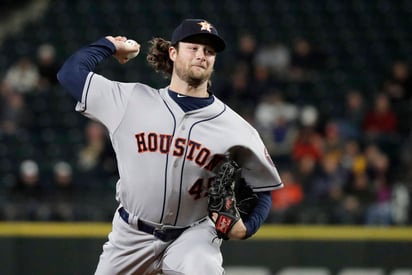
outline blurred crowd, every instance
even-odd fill
[[[285,184],[284,190],[273,192],[273,208],[269,221],[277,223],[360,224],[374,225],[407,224],[411,221],[411,210],[409,205],[412,183],[411,171],[412,165],[410,153],[412,148],[411,124],[412,110],[412,79],[407,62],[403,60],[394,60],[373,91],[364,91],[356,87],[349,87],[340,96],[338,91],[328,91],[324,96],[311,98],[306,88],[321,80],[320,76],[328,70],[330,57],[305,38],[296,38],[290,46],[280,42],[262,46],[258,44],[252,33],[245,33],[240,37],[237,51],[233,57],[229,80],[217,94],[222,95],[231,106],[238,110],[259,130],[278,169]]]
[[[378,89],[365,91],[354,86],[335,96],[336,91],[328,91],[320,99],[307,90],[307,86],[316,87],[322,73],[328,70],[331,57],[303,37],[295,39],[290,45],[281,41],[261,45],[251,33],[244,33],[239,36],[237,49],[226,54],[227,61],[215,71],[216,81],[212,87],[213,92],[257,128],[266,144],[286,187],[273,193],[273,207],[268,222],[286,224],[335,224],[402,225],[412,223],[410,196],[412,189],[412,135],[411,131],[412,105],[412,76],[408,63],[403,60],[395,60],[377,85]],[[118,176],[113,152],[105,129],[97,122],[81,120],[79,124],[73,125],[77,137],[75,146],[64,144],[59,146],[71,146],[66,155],[61,154],[59,158],[46,160],[34,154],[24,159],[18,159],[17,168],[1,174],[0,211],[0,220],[46,220],[69,221],[84,220],[107,221],[111,219],[115,194],[114,187]],[[7,151],[9,141],[25,135],[33,150],[43,155],[43,150],[65,150],[49,146],[38,150],[36,140],[30,137],[39,129],[31,127],[44,116],[57,116],[43,100],[58,93],[67,98],[71,115],[75,113],[74,104],[57,83],[56,74],[61,64],[53,44],[43,44],[38,47],[36,56],[23,56],[2,73],[0,92],[0,151]],[[43,105],[43,113],[33,113],[28,101],[33,102],[33,98],[39,99],[36,104]],[[50,132],[43,133],[53,142]]]

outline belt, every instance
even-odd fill
[[[148,224],[143,221],[139,219],[137,222],[137,229],[148,234],[153,235],[159,239],[165,242],[168,242],[177,239],[184,231],[190,227],[191,226],[180,228],[157,228]],[[119,213],[121,218],[128,224],[129,224],[129,213],[122,207],[121,206],[118,210]]]

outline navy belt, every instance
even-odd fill
[[[153,235],[159,239],[165,242],[168,242],[177,239],[185,230],[189,228],[190,227],[178,228],[169,228],[165,229],[159,228],[154,227],[140,220],[138,220],[137,225],[138,230],[139,230],[148,234]],[[119,213],[121,218],[128,224],[129,224],[129,213],[122,207],[121,206],[118,210]]]

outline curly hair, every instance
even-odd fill
[[[154,68],[156,72],[162,73],[166,78],[170,78],[172,74],[173,66],[173,61],[169,57],[169,49],[172,45],[171,42],[166,40],[162,38],[156,37],[157,38],[152,38],[149,42],[151,45],[146,59],[150,65]]]
[[[159,37],[155,37],[148,41],[151,45],[148,52],[146,59],[150,66],[154,68],[156,72],[162,73],[166,79],[171,78],[173,70],[173,61],[169,57],[169,48],[172,46],[178,50],[178,44],[172,45],[171,42]],[[208,90],[212,84],[210,78],[207,83]]]

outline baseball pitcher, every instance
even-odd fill
[[[66,60],[57,77],[64,88],[77,100],[76,111],[103,124],[107,128],[116,156],[120,177],[116,186],[116,198],[119,204],[115,212],[111,231],[101,253],[95,274],[103,275],[124,274],[172,274],[211,275],[224,273],[220,248],[222,240],[237,239],[246,239],[255,233],[267,217],[271,208],[271,198],[270,191],[282,187],[282,183],[259,135],[253,127],[220,100],[210,89],[210,81],[217,53],[223,51],[226,45],[213,24],[201,19],[185,19],[173,31],[170,41],[159,37],[152,39],[147,58],[148,63],[157,71],[169,77],[171,82],[167,87],[153,88],[140,82],[126,83],[111,80],[93,72],[99,62],[113,55],[122,65],[135,57],[141,46],[123,36],[106,36],[79,50]]]

